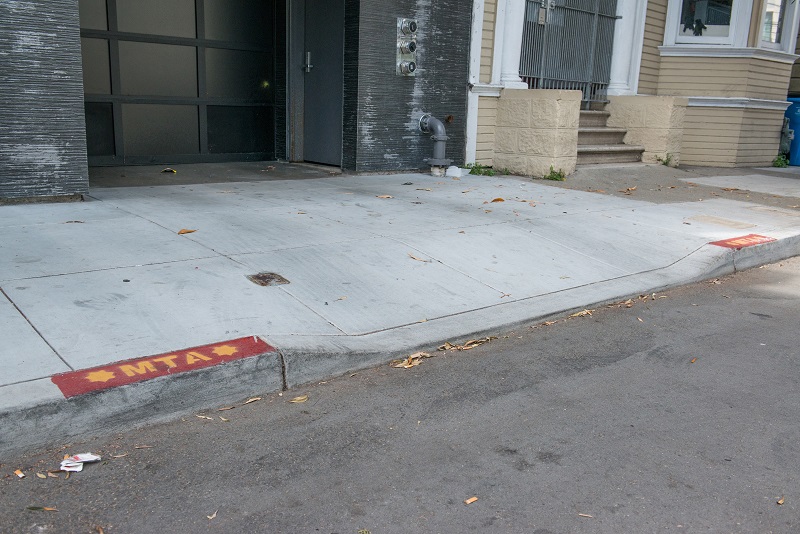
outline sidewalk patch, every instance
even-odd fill
[[[749,234],[749,235],[711,242],[709,244],[738,250],[742,248],[762,244],[776,241],[777,239],[756,234]]]
[[[252,336],[163,354],[117,362],[103,366],[60,374],[51,377],[52,382],[57,385],[66,398],[147,380],[154,378],[213,366],[230,361],[272,352],[276,349],[257,337]]]

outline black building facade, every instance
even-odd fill
[[[67,0],[0,1],[0,88],[4,97],[0,105],[0,199],[76,196],[88,192],[88,166],[102,165],[168,164],[281,159],[322,163],[357,172],[425,169],[424,159],[431,156],[432,140],[418,130],[419,117],[428,112],[446,122],[448,132],[447,158],[463,163],[472,2],[453,0]],[[398,60],[412,58],[417,70],[399,73]],[[401,32],[401,21],[415,21],[417,30]]]

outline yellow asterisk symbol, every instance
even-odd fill
[[[114,378],[115,378],[115,373],[104,370],[99,371],[94,371],[87,374],[85,378],[91,382],[106,382]]]
[[[223,345],[213,348],[212,352],[219,356],[227,356],[235,354],[238,350],[237,348],[232,346],[227,345]]]

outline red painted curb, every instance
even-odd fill
[[[217,365],[230,361],[242,359],[266,353],[275,352],[275,348],[255,336],[251,336],[162,354],[121,361],[97,367],[55,375],[51,377],[52,382],[57,385],[63,394],[67,398],[147,380],[162,376],[176,374]]]
[[[749,235],[727,239],[708,243],[709,244],[738,250],[742,248],[762,244],[776,241],[775,238],[754,234],[747,234]]]

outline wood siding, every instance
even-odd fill
[[[658,48],[663,44],[666,20],[667,0],[649,0],[647,8],[640,74],[639,78],[638,93],[653,95],[657,94],[660,65],[660,56]]]
[[[479,97],[478,125],[476,155],[476,163],[484,165],[492,166],[494,157],[496,124],[497,116],[497,108],[499,99],[495,97]]]
[[[490,83],[491,81],[494,47],[496,17],[497,5],[497,0],[485,0],[484,7],[484,13],[482,35],[481,53],[480,74],[479,79],[481,83]]]
[[[773,100],[785,100],[790,77],[791,65],[758,58],[708,58],[686,57],[662,57],[658,88],[658,95],[692,96],[742,97]]]
[[[703,107],[691,107],[687,109],[684,127],[681,163],[687,165],[731,167],[744,166],[769,165],[778,153],[780,133],[783,115],[782,111],[737,108]]]
[[[791,73],[791,78],[789,86],[789,96],[800,96],[800,60],[794,63]],[[798,35],[798,39],[796,43],[795,54],[800,54],[800,35]]]

